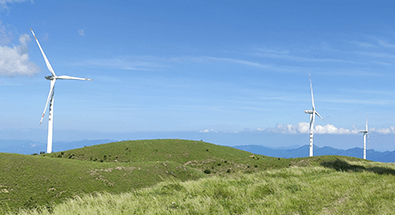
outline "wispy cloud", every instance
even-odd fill
[[[10,3],[19,3],[29,1],[29,0],[0,0],[0,7],[7,9],[9,8],[6,6],[6,5]],[[33,0],[30,0],[30,2],[33,3]]]
[[[384,100],[372,99],[321,99],[322,102],[336,103],[353,104],[359,104],[378,105],[395,105],[395,101],[393,100],[388,100],[382,99]]]
[[[384,53],[376,52],[368,52],[364,51],[366,52],[353,52],[356,54],[363,55],[371,57],[380,58],[395,59],[395,55],[393,54]]]
[[[79,31],[78,29],[78,34],[81,36],[85,36],[84,29],[80,29]]]
[[[378,46],[370,43],[365,42],[351,41],[350,43],[361,47],[366,48],[376,47]]]
[[[386,48],[393,48],[391,49],[395,48],[395,44],[392,44],[384,40],[380,39],[374,38],[377,42],[379,45],[380,46]]]
[[[4,25],[1,25],[1,21],[0,23],[0,45],[6,45],[10,43],[11,43],[11,42],[13,38],[11,32],[7,31]]]
[[[131,57],[126,56],[122,57],[118,57],[105,59],[90,59],[82,61],[78,63],[76,63],[76,65],[85,66],[97,66],[102,67],[115,68],[123,70],[155,70],[166,67],[165,64],[161,63],[165,60],[161,59],[152,57],[144,57],[146,56],[138,57]]]
[[[253,53],[253,55],[261,57],[272,58],[285,59],[283,60],[302,62],[327,62],[348,63],[355,63],[354,61],[346,60],[343,59],[325,58],[308,57],[298,56],[292,55],[290,51],[278,51],[270,49],[260,48],[258,48],[256,53]]]
[[[13,3],[18,3],[27,1],[29,0],[0,0],[0,4]],[[33,2],[32,0],[31,2]]]

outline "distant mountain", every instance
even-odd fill
[[[264,146],[254,145],[241,145],[239,146],[232,146],[232,147],[250,152],[255,154],[259,154],[267,156],[286,158],[307,157],[308,155],[308,150],[309,146],[305,145],[301,147],[292,149],[287,149],[269,148]],[[345,150],[332,148],[333,147],[322,147],[314,146],[314,156],[329,155],[336,155],[349,156],[359,158],[363,157],[363,148],[353,148]],[[369,160],[381,162],[395,162],[395,151],[388,151],[382,152],[376,151],[370,148],[367,152],[367,159]]]
[[[39,142],[28,140],[0,140],[0,152],[7,153],[29,154],[38,153],[42,151],[46,151],[46,143]],[[105,139],[101,139],[97,140],[87,140],[73,141],[69,142],[63,141],[53,142],[53,150],[54,152],[67,150],[100,144],[106,143],[115,142],[115,140]]]

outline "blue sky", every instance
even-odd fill
[[[39,122],[49,90],[49,82],[43,78],[50,74],[29,29],[33,28],[56,74],[92,78],[94,82],[74,81],[57,81],[55,91],[54,120],[54,141],[82,139],[109,138],[128,138],[127,134],[143,132],[148,137],[147,132],[175,133],[180,132],[211,133],[235,133],[262,132],[288,135],[291,140],[293,135],[306,135],[306,143],[270,143],[277,145],[302,145],[308,143],[307,124],[309,116],[302,111],[311,109],[311,102],[308,72],[312,76],[316,109],[326,121],[316,120],[316,134],[331,134],[339,136],[339,140],[345,135],[355,135],[355,142],[344,143],[348,147],[361,147],[362,136],[356,132],[363,128],[368,114],[370,134],[383,137],[387,142],[371,142],[373,148],[395,150],[393,145],[395,94],[394,86],[395,74],[395,15],[393,11],[395,4],[389,1],[333,1],[329,2],[309,1],[178,1],[46,1],[0,0],[0,76],[1,110],[0,139],[34,139],[46,142],[47,116],[40,127]]]

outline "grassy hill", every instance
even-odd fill
[[[395,165],[369,162],[365,161],[349,161],[346,157],[338,158],[329,157],[328,161],[324,161],[323,166],[312,166],[296,167],[267,170],[250,174],[233,174],[203,178],[198,180],[182,182],[174,181],[163,182],[149,188],[118,194],[101,193],[72,198],[61,204],[57,205],[49,213],[45,208],[38,210],[21,211],[20,214],[394,214],[395,202],[395,193],[394,189],[395,183]],[[328,157],[321,157],[322,161]],[[305,160],[308,164],[310,159]]]
[[[0,209],[0,213],[7,211],[15,211],[20,208],[32,209],[43,207],[52,211],[56,205],[76,196],[92,195],[98,192],[104,192],[116,196],[122,193],[135,193],[142,188],[152,187],[161,182],[165,182],[165,193],[172,193],[173,187],[177,192],[177,185],[170,185],[175,180],[177,184],[183,181],[195,181],[199,179],[212,178],[216,180],[223,178],[247,177],[247,175],[264,174],[273,170],[300,168],[323,168],[342,171],[366,171],[375,174],[393,174],[391,168],[377,167],[376,163],[365,161],[363,166],[349,164],[352,162],[357,162],[361,159],[347,157],[331,156],[314,157],[310,158],[282,159],[253,154],[236,149],[198,141],[171,139],[149,140],[126,141],[104,144],[61,152],[33,156],[27,155],[0,153]]]
[[[289,165],[289,160],[260,156],[254,156],[250,153],[228,147],[220,146],[199,141],[177,140],[165,139],[167,140],[149,140],[127,141],[97,145],[68,151],[33,156],[16,154],[0,153],[0,168],[1,172],[0,179],[0,208],[4,210],[14,210],[21,207],[34,208],[41,204],[51,208],[52,203],[58,203],[68,198],[85,193],[107,192],[116,194],[150,186],[166,180],[174,179],[182,181],[199,179],[212,175],[222,175],[237,172],[254,172],[269,168],[285,167]]]

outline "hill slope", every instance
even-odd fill
[[[50,206],[52,202],[57,203],[67,198],[84,193],[104,192],[120,193],[154,185],[162,181],[174,179],[182,181],[193,180],[211,175],[223,175],[235,172],[255,172],[270,168],[287,167],[291,160],[260,156],[254,156],[250,153],[236,149],[198,141],[178,140],[141,140],[137,141],[127,141],[98,145],[56,153],[33,156],[16,154],[0,153],[0,209],[8,208],[12,210],[22,207],[33,208],[40,204]]]
[[[111,214],[394,214],[395,203],[394,199],[395,193],[392,189],[395,185],[395,165],[363,161],[351,161],[345,157],[326,156],[313,159],[300,160],[296,163],[303,164],[310,163],[310,166],[275,169],[263,171],[251,174],[231,174],[224,177],[217,177],[203,178],[196,181],[180,182],[164,182],[149,188],[116,195],[106,193],[102,194],[88,195],[67,200],[67,203],[56,205],[50,213],[45,208],[41,211],[45,214]],[[19,214],[37,214],[36,211],[24,211]],[[317,159],[322,166],[315,166]]]
[[[241,171],[246,172],[252,172],[270,168],[287,167],[290,161],[286,159],[280,159],[272,157],[252,155],[252,153],[229,147],[217,145],[200,141],[173,139],[158,139],[154,140],[145,140],[125,141],[98,145],[61,152],[53,153],[49,155],[40,155],[56,158],[71,159],[98,162],[128,162],[133,163],[159,161],[171,161],[195,168],[202,171],[209,170],[211,174],[225,174],[231,172]]]
[[[172,180],[181,181],[195,180],[209,176],[218,176],[237,175],[247,173],[256,173],[271,169],[281,169],[293,166],[297,167],[310,166],[319,166],[326,162],[334,161],[339,157],[333,156],[306,158],[283,159],[253,154],[229,147],[220,146],[199,141],[171,139],[158,140],[148,140],[126,141],[97,145],[61,152],[34,156],[27,155],[0,153],[0,208],[7,210],[16,210],[20,208],[35,208],[41,204],[51,209],[53,205],[76,195],[91,194],[97,192],[107,192],[116,194],[133,191],[140,188],[152,186],[160,182]],[[353,162],[361,159],[346,158]]]

